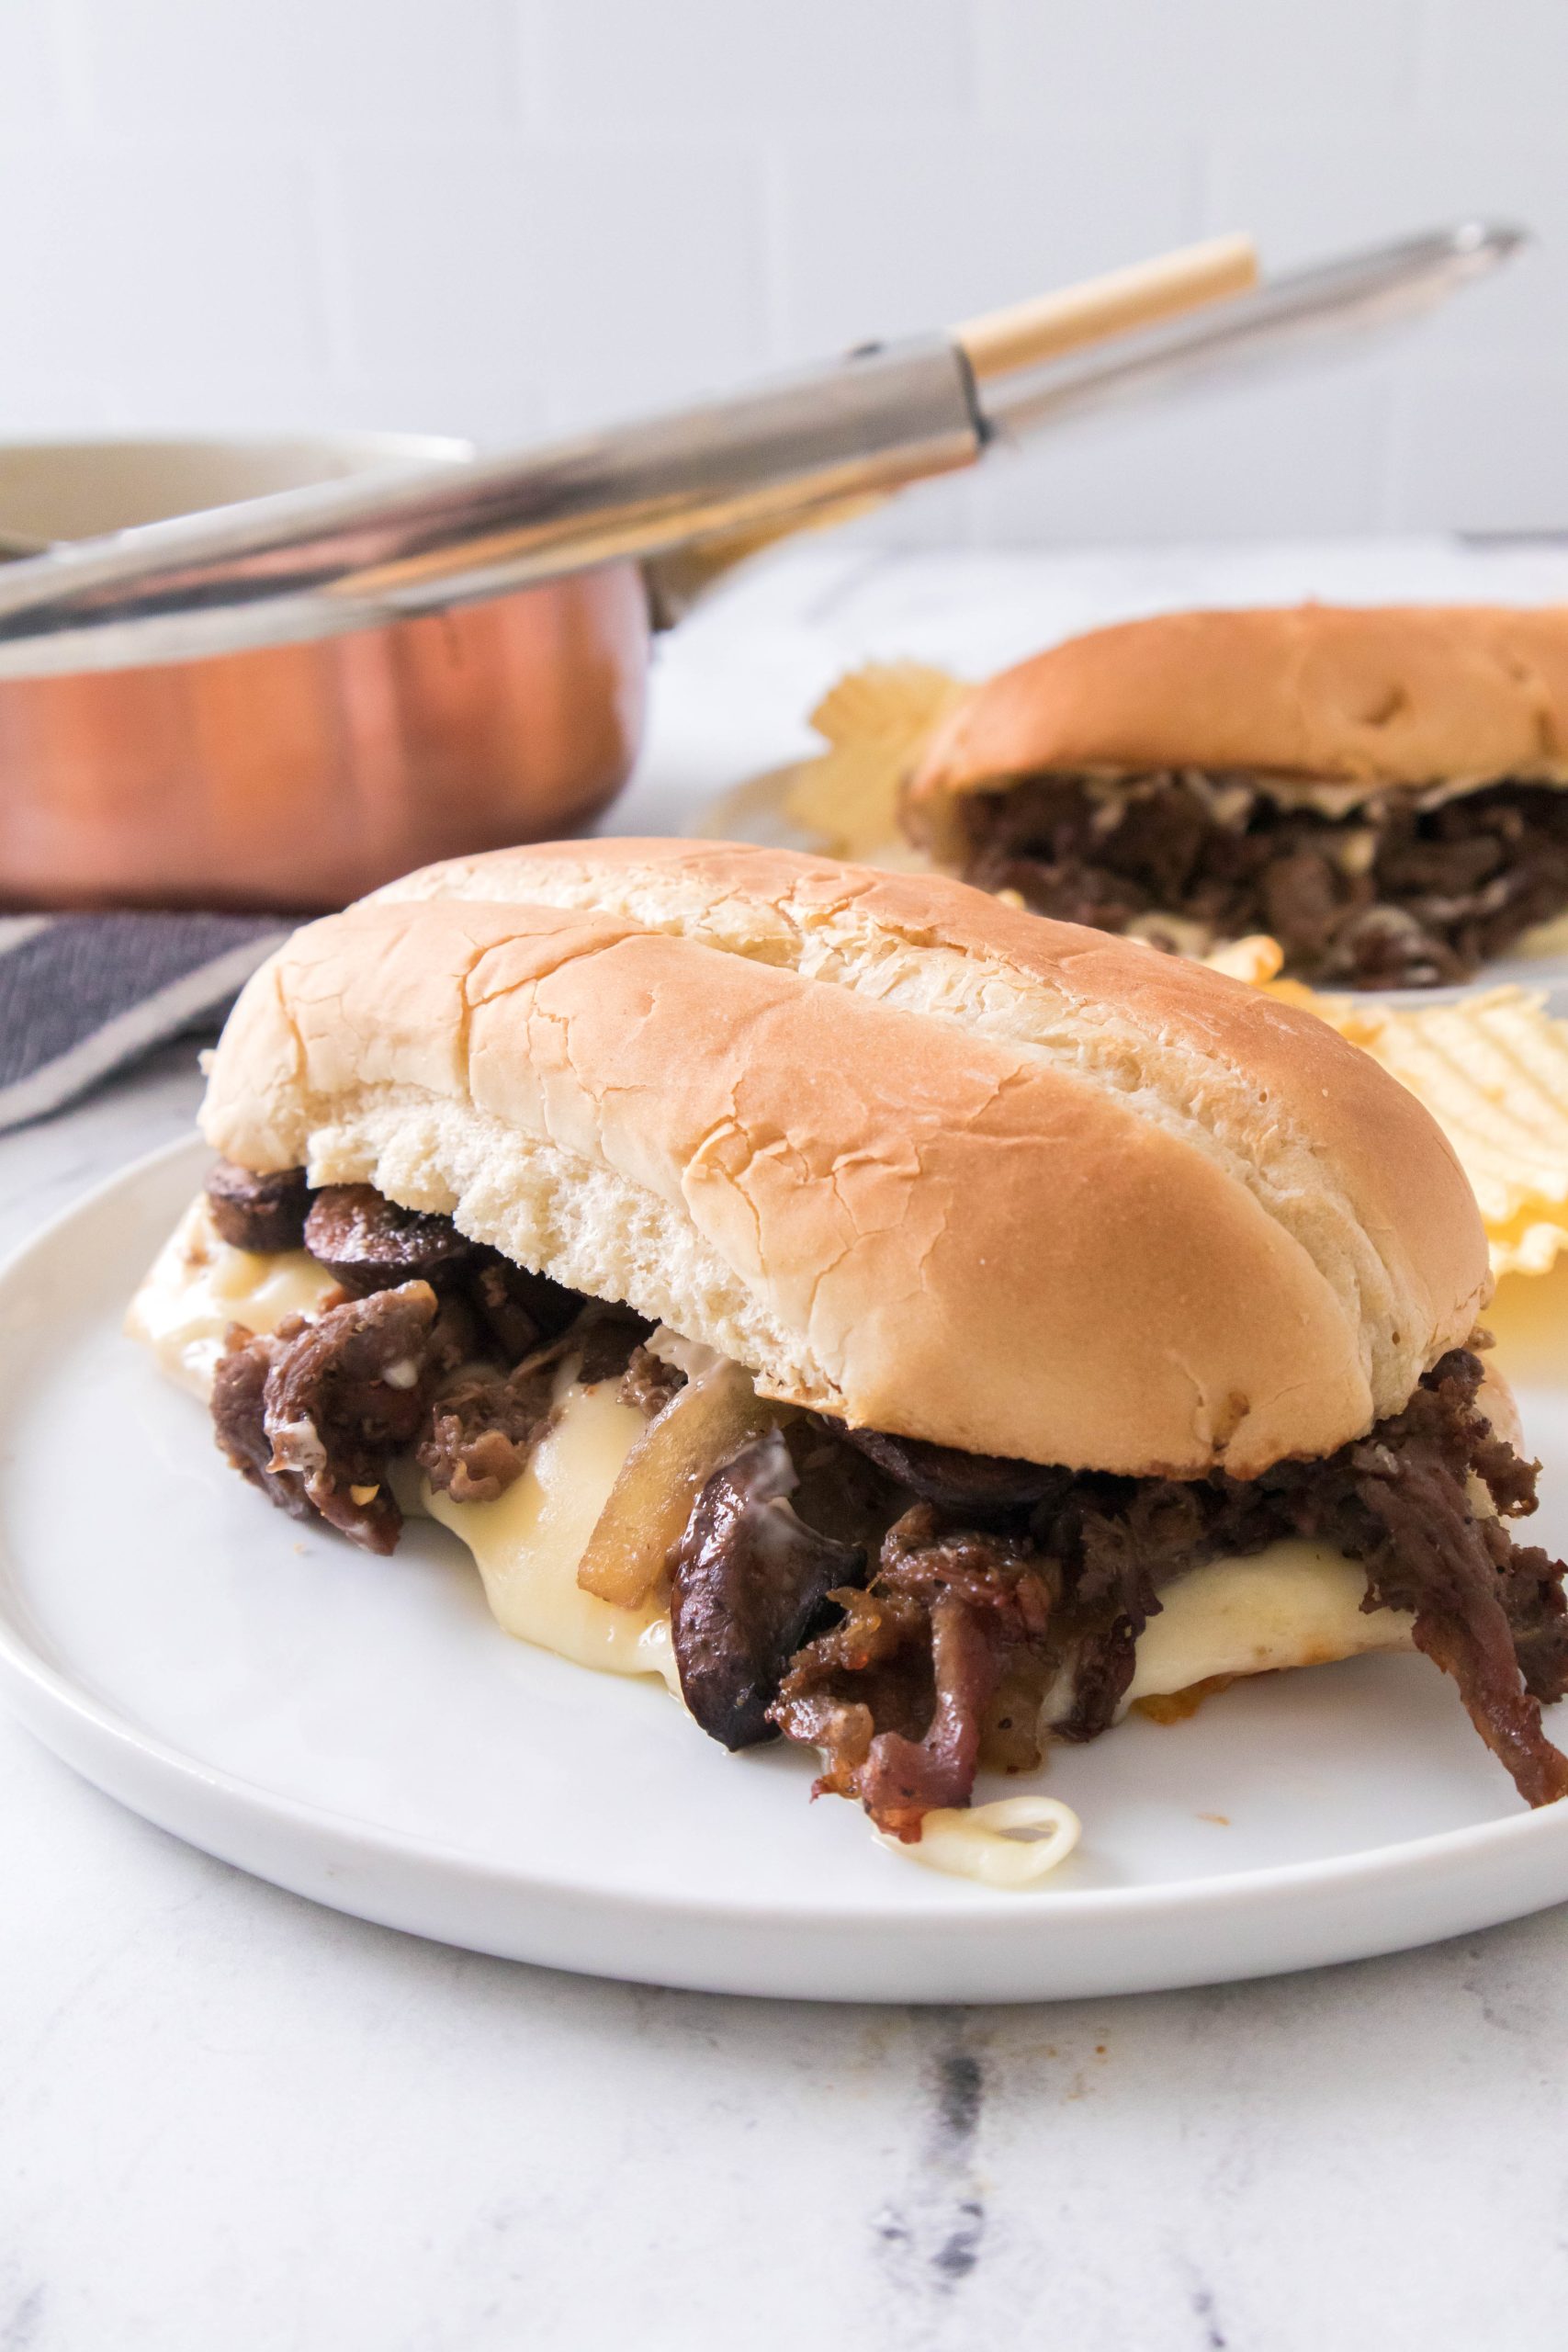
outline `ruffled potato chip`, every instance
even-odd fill
[[[1419,1098],[1448,1135],[1472,1186],[1487,1233],[1495,1273],[1545,1274],[1568,1245],[1568,1022],[1548,1013],[1543,997],[1512,986],[1479,990],[1450,1003],[1396,1010],[1344,996],[1324,995],[1277,977],[1282,959],[1276,942],[1258,937],[1233,944],[1206,959],[1213,966],[1313,1012],[1366,1051]]]
[[[795,769],[785,798],[788,816],[823,853],[879,865],[924,867],[928,862],[904,840],[897,820],[898,791],[932,729],[968,690],[948,672],[907,662],[870,664],[840,679],[811,714],[811,723],[829,746],[823,754]]]

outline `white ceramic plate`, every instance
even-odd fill
[[[1474,1928],[1568,1897],[1568,1807],[1528,1815],[1437,1671],[1416,1657],[1376,1657],[1233,1688],[1184,1724],[1132,1724],[1052,1763],[1047,1783],[1084,1817],[1081,1849],[1035,1893],[1001,1894],[922,1871],[875,1846],[857,1808],[807,1801],[811,1760],[778,1747],[732,1758],[699,1736],[659,1687],[596,1675],[508,1640],[491,1622],[463,1553],[434,1527],[412,1528],[391,1561],[372,1559],[268,1510],[218,1458],[199,1404],[166,1384],[118,1329],[127,1295],[202,1175],[204,1153],[190,1144],[131,1169],[35,1241],[0,1279],[0,1682],[24,1721],[91,1781],[166,1828],[263,1877],[364,1917],[489,1952],[669,1984],[805,1997],[960,2001],[1096,1995],[1237,1977],[1375,1953]],[[1542,1541],[1568,1539],[1568,1380],[1552,1346],[1568,1284],[1523,1286],[1504,1328],[1530,1442],[1546,1458]]]

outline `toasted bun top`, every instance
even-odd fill
[[[1041,772],[1138,772],[1181,767],[1372,784],[1426,786],[1453,779],[1568,781],[1568,608],[1404,607],[1351,609],[1309,604],[1296,608],[1181,613],[1121,624],[1070,639],[980,684],[938,729],[910,786],[914,806]]]
[[[962,884],[731,845],[615,841],[504,851],[432,867],[296,934],[249,983],[219,1046],[203,1119],[211,1144],[258,1172],[307,1162],[315,1182],[368,1181],[405,1205],[450,1212],[463,1230],[592,1295],[620,1299],[750,1365],[769,1393],[871,1426],[971,1449],[1129,1474],[1254,1473],[1280,1456],[1325,1453],[1402,1405],[1426,1365],[1469,1334],[1488,1278],[1485,1241],[1472,1194],[1447,1141],[1413,1096],[1324,1023],[1203,969],[1102,934],[1018,913]]]

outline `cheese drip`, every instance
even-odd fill
[[[1254,1555],[1227,1557],[1190,1570],[1163,1589],[1161,1612],[1151,1618],[1136,1645],[1134,1674],[1125,1701],[1174,1694],[1212,1677],[1248,1675],[1287,1668],[1333,1662],[1367,1651],[1412,1647],[1411,1616],[1383,1608],[1367,1613],[1359,1607],[1366,1589],[1364,1570],[1344,1555],[1303,1538],[1278,1541]]]
[[[572,1377],[574,1361],[569,1358],[556,1378],[553,1417],[523,1473],[495,1501],[459,1503],[423,1484],[423,1500],[431,1516],[460,1538],[475,1557],[493,1614],[505,1632],[583,1665],[612,1672],[660,1674],[678,1694],[667,1598],[654,1598],[638,1609],[619,1608],[578,1587],[577,1567],[629,1451],[648,1425],[640,1411],[621,1402],[615,1380],[584,1387]]]
[[[394,1481],[404,1508],[431,1516],[461,1541],[475,1558],[492,1612],[506,1632],[580,1664],[618,1673],[660,1675],[678,1693],[666,1598],[636,1611],[615,1607],[577,1588],[577,1566],[633,1443],[648,1426],[641,1412],[620,1402],[615,1380],[585,1387],[572,1376],[577,1360],[569,1356],[556,1377],[551,1419],[522,1476],[492,1503],[457,1503],[432,1490],[409,1462]],[[186,1213],[133,1298],[126,1321],[127,1333],[148,1346],[164,1372],[205,1398],[231,1323],[268,1334],[290,1314],[314,1315],[336,1287],[333,1277],[303,1250],[265,1255],[238,1250],[217,1236],[205,1196],[198,1196]]]
[[[272,1254],[252,1253],[223,1242],[216,1232],[205,1195],[198,1195],[187,1209],[132,1299],[124,1326],[128,1334],[149,1347],[164,1371],[206,1398],[231,1323],[240,1322],[256,1333],[270,1333],[291,1314],[315,1315],[336,1286],[333,1277],[303,1250]]]

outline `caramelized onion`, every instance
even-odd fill
[[[580,1588],[617,1607],[640,1607],[663,1574],[670,1553],[682,1537],[697,1498],[712,1475],[749,1442],[784,1417],[779,1409],[759,1398],[744,1368],[727,1360],[680,1390],[632,1447],[584,1552],[576,1577]]]

